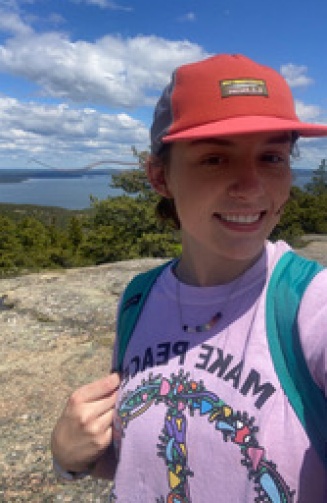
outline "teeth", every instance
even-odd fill
[[[230,215],[228,214],[224,215],[220,215],[222,219],[229,222],[245,224],[249,224],[254,223],[258,221],[260,217],[260,212],[259,214],[247,215]]]

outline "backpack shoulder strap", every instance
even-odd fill
[[[118,316],[117,330],[118,344],[118,352],[117,357],[118,369],[121,370],[126,349],[147,298],[155,282],[161,273],[172,261],[170,261],[143,273],[136,275],[127,286],[124,292],[121,305]]]
[[[268,285],[266,304],[267,335],[271,354],[275,369],[283,389],[290,403],[322,460],[327,465],[326,449],[327,445],[327,401],[322,391],[314,381],[305,361],[300,341],[297,325],[297,315],[302,296],[306,288],[315,275],[323,269],[321,265],[313,261],[301,257],[292,252],[288,252],[282,256],[275,268]]]

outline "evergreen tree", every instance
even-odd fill
[[[1,271],[0,275],[2,276],[6,273],[12,273],[17,271],[17,256],[23,256],[23,248],[16,234],[16,226],[15,222],[6,216],[0,215],[0,271]]]
[[[320,164],[318,168],[313,171],[312,181],[305,186],[307,192],[315,196],[319,196],[327,193],[327,159],[322,159]]]
[[[175,256],[180,253],[179,235],[169,225],[158,221],[155,210],[159,197],[152,189],[147,179],[145,169],[145,163],[148,155],[147,151],[139,152],[133,147],[133,154],[138,160],[138,168],[126,170],[112,176],[112,186],[124,190],[127,195],[100,201],[93,200],[93,215],[90,219],[84,244],[79,249],[84,259],[93,260],[97,263],[141,257],[155,256],[162,257]]]
[[[146,160],[149,154],[148,150],[139,152],[133,145],[132,150],[133,155],[137,160],[138,164],[138,168],[126,170],[112,175],[112,179],[111,186],[114,188],[120,188],[127,194],[140,197],[147,199],[152,198],[155,196],[150,184],[147,179],[145,168]]]
[[[75,216],[72,216],[68,224],[68,239],[69,241],[72,245],[74,251],[76,251],[81,244],[83,240],[83,229],[82,224],[80,219]]]

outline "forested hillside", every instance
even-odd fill
[[[57,208],[23,205],[0,204],[0,277],[49,268],[61,268],[78,267],[122,260],[146,257],[168,257],[177,256],[181,250],[178,231],[166,223],[159,222],[155,214],[155,208],[158,198],[150,188],[143,169],[145,153],[136,153],[139,159],[139,169],[124,172],[113,176],[113,186],[124,190],[126,195],[102,200],[93,199],[91,210],[74,211]],[[273,240],[282,238],[293,244],[299,245],[301,234],[327,234],[327,185],[326,160],[324,159],[314,174],[312,182],[304,191],[294,186],[280,223],[271,236]]]

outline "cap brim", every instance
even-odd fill
[[[181,140],[188,140],[219,136],[224,136],[275,131],[296,131],[300,136],[307,137],[318,137],[327,136],[327,125],[321,125],[305,123],[295,120],[289,120],[275,117],[255,116],[246,116],[227,119],[198,126],[174,133],[165,135],[162,139],[162,143],[167,143]]]

